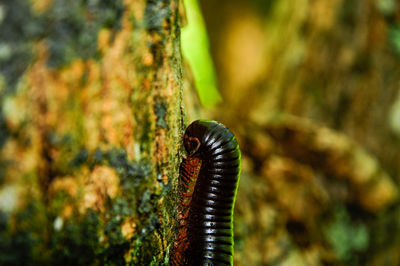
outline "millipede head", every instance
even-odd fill
[[[187,128],[185,132],[184,139],[184,145],[186,150],[188,154],[188,156],[192,156],[197,152],[198,152],[202,144],[204,144],[204,139],[207,135],[211,128],[218,127],[216,126],[221,126],[223,125],[215,121],[201,120],[197,120],[193,122],[192,122]]]

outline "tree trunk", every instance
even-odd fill
[[[182,74],[180,52],[180,32],[177,0],[73,1],[56,0],[49,1],[5,0],[0,5],[0,99],[1,103],[0,118],[0,265],[78,265],[107,264],[112,265],[166,263],[174,226],[175,204],[174,190],[180,159],[180,140],[184,128],[182,102]]]

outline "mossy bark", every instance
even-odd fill
[[[63,264],[80,265],[105,264],[111,265],[163,263],[167,262],[175,212],[173,195],[181,154],[180,140],[183,131],[182,82],[180,47],[179,4],[177,0],[73,1],[56,0],[48,1],[8,0],[0,4],[0,38],[2,42],[0,49],[0,149],[0,265],[59,265]]]

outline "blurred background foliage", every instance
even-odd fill
[[[302,0],[298,1],[268,0],[198,0],[208,34],[209,44],[203,32],[201,18],[194,22],[191,13],[197,11],[193,0],[187,0],[186,5],[188,27],[197,27],[198,39],[182,36],[183,51],[189,62],[201,102],[185,93],[190,121],[199,117],[217,119],[233,130],[238,137],[243,153],[243,168],[235,214],[235,265],[400,265],[400,207],[399,202],[400,154],[400,5],[396,0]],[[214,64],[217,85],[223,101],[218,103],[204,99],[216,97],[210,89],[214,74],[207,55],[208,48]],[[197,61],[189,58],[188,53],[198,54]],[[198,79],[211,81],[206,86]]]

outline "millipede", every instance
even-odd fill
[[[179,186],[179,199],[178,214],[179,224],[178,234],[173,246],[170,261],[170,265],[233,265],[233,212],[240,175],[241,163],[241,155],[238,143],[232,132],[223,125],[215,121],[197,120],[190,124],[184,134],[184,146],[188,156],[180,164]]]

